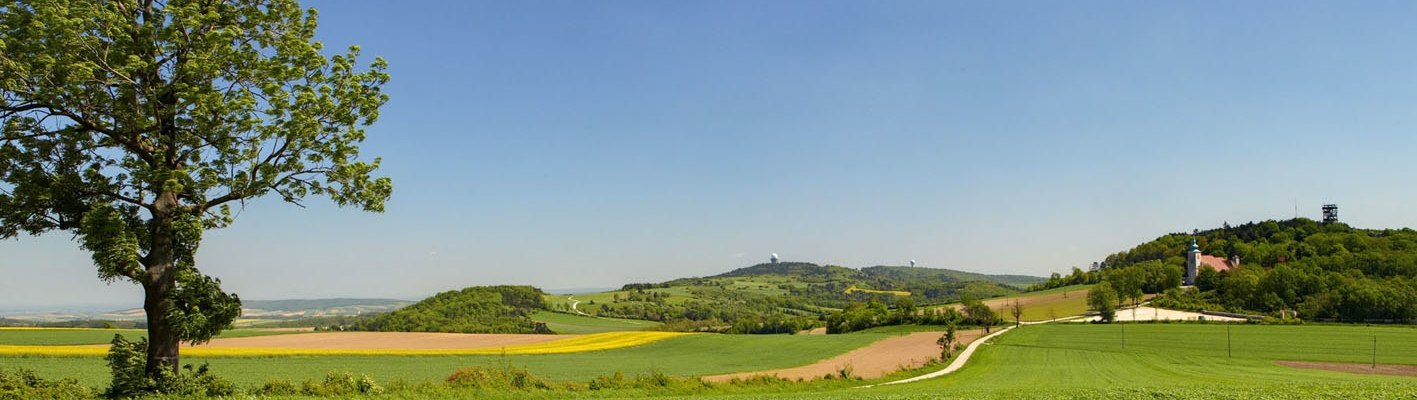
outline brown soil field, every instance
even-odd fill
[[[215,339],[201,346],[207,348],[280,348],[303,349],[460,349],[497,347],[541,343],[573,337],[576,335],[502,334],[477,334],[398,332],[322,332],[320,333],[294,334]]]
[[[1351,373],[1405,376],[1417,377],[1417,366],[1409,365],[1377,364],[1375,368],[1370,364],[1327,362],[1287,361],[1276,361],[1277,364],[1294,368],[1317,369],[1332,371]]]
[[[1064,293],[1052,293],[1054,294],[1016,298],[1003,298],[984,300],[983,303],[992,309],[1000,312],[1006,314],[1009,307],[1016,301],[1022,306],[1026,308],[1038,304],[1056,302],[1064,298]],[[1072,297],[1081,296],[1086,296],[1087,291],[1083,290],[1078,290],[1067,294]],[[956,306],[956,310],[963,311],[963,306]]]
[[[903,369],[917,368],[932,360],[937,360],[941,350],[936,342],[944,332],[917,332],[906,335],[891,337],[838,356],[805,366],[784,369],[719,375],[703,377],[706,381],[726,382],[736,378],[743,379],[758,375],[775,376],[786,379],[800,379],[809,380],[821,378],[825,375],[835,375],[843,368],[850,367],[852,376],[870,379],[879,377]],[[965,345],[982,336],[982,330],[957,331],[958,340]]]

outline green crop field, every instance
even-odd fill
[[[641,346],[596,352],[544,355],[482,356],[340,356],[183,359],[183,364],[209,362],[215,372],[241,385],[258,385],[270,378],[282,378],[296,381],[319,378],[329,371],[340,370],[366,374],[379,380],[439,381],[460,367],[495,364],[505,361],[518,366],[524,366],[536,374],[552,380],[584,380],[618,371],[628,374],[638,374],[654,371],[680,376],[694,376],[793,367],[832,357],[887,337],[883,334],[826,335],[820,336],[700,334],[669,339]],[[95,357],[0,357],[0,369],[21,367],[31,369],[48,378],[74,377],[89,386],[101,386],[109,377],[103,359]]]
[[[976,353],[967,366],[955,374],[916,383],[820,393],[797,393],[788,397],[805,398],[1132,398],[1405,398],[1417,397],[1417,378],[1354,374],[1291,368],[1275,364],[1274,360],[1301,360],[1370,363],[1374,336],[1378,340],[1378,363],[1417,365],[1417,329],[1406,327],[1322,326],[1272,326],[1238,325],[1231,327],[1231,354],[1227,356],[1226,326],[1221,324],[1139,324],[1117,325],[1049,324],[1019,328],[1002,336]],[[760,395],[738,395],[733,398],[754,398]],[[1126,348],[1121,347],[1125,329]]]
[[[146,336],[146,331],[139,329],[81,329],[59,328],[29,329],[6,329],[0,328],[0,345],[71,345],[104,344],[111,342],[115,334],[121,334],[130,341]],[[278,331],[255,329],[233,329],[222,332],[218,337],[225,338],[303,333],[291,331]]]
[[[535,321],[546,323],[548,328],[559,334],[584,334],[617,331],[627,331],[651,328],[661,325],[660,323],[651,321],[607,318],[601,318],[582,316],[563,313],[540,311],[530,317]]]

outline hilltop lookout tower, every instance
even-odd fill
[[[1322,223],[1333,223],[1338,222],[1338,206],[1335,204],[1326,204],[1322,206]]]
[[[772,253],[770,259],[770,263],[775,264],[779,263],[779,257],[777,253]]]

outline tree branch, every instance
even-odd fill
[[[152,204],[145,203],[138,199],[105,190],[83,190],[82,192],[87,195],[93,195],[106,196],[112,199],[135,205],[151,211],[156,210]]]
[[[156,161],[151,153],[123,135],[112,129],[102,127],[74,112],[47,103],[30,103],[25,105],[15,106],[7,106],[0,109],[6,113],[5,118],[19,113],[33,111],[43,111],[49,116],[63,116],[86,130],[100,133],[117,142],[150,164]]]

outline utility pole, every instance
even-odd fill
[[[1376,367],[1376,360],[1377,342],[1377,338],[1375,334],[1373,337],[1372,357],[1372,361],[1371,368],[1375,369]]]
[[[1121,346],[1124,351],[1125,349],[1125,325],[1123,324],[1118,324],[1121,329]]]
[[[1227,358],[1233,358],[1232,342],[1231,335],[1231,326],[1228,322],[1226,326],[1227,334]]]

